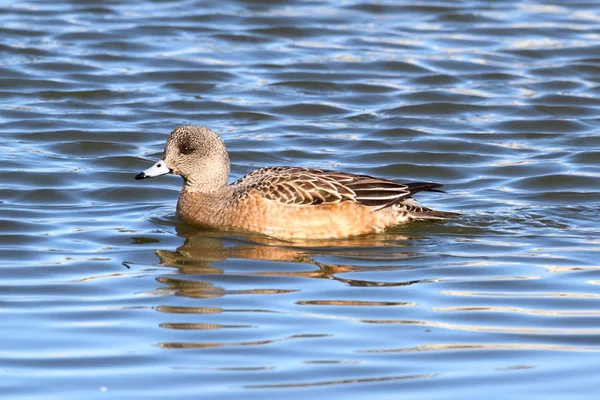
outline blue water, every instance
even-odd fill
[[[385,1],[112,1],[15,1],[2,3],[0,33],[0,250],[0,398],[13,399],[154,399],[373,398],[596,399],[600,344],[600,234],[597,221],[600,207],[600,56],[600,10],[595,2],[483,1],[435,2]],[[423,205],[464,214],[445,223],[415,223],[378,235],[334,241],[287,243],[259,236],[204,230],[178,222],[174,211],[182,179],[172,176],[137,182],[132,177],[160,157],[168,133],[180,124],[206,125],[223,135],[232,160],[232,180],[260,166],[297,165],[367,174],[400,181],[425,180],[445,183],[446,194],[419,194]]]

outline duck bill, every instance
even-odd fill
[[[170,173],[171,171],[167,166],[164,160],[160,160],[147,169],[137,174],[134,178],[137,180],[156,177]]]

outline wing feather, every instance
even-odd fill
[[[316,169],[293,167],[269,167],[253,171],[232,184],[240,196],[253,190],[265,198],[286,204],[309,205],[332,204],[344,201],[350,201],[377,209],[381,209],[411,198],[415,192],[427,190],[434,191],[443,185],[434,183],[420,182],[405,184],[369,176],[352,174]]]

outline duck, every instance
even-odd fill
[[[280,239],[331,239],[378,233],[413,221],[444,220],[458,214],[449,212],[433,210],[420,205],[412,196],[420,192],[442,192],[442,184],[431,182],[413,182],[405,183],[364,175],[322,169],[288,166],[274,166],[257,169],[229,184],[230,160],[224,141],[216,132],[204,126],[182,125],[173,130],[167,139],[162,158],[147,169],[135,175],[135,179],[140,180],[168,174],[180,175],[184,182],[176,207],[178,217],[186,223],[212,228],[257,233]]]

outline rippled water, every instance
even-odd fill
[[[12,1],[2,5],[0,87],[0,246],[2,254],[0,273],[0,394],[10,399],[101,398],[296,398],[342,396],[347,399],[436,398],[596,398],[600,341],[600,236],[598,227],[600,159],[600,10],[596,1],[454,1],[450,2],[368,1],[86,1],[54,2]],[[181,180],[173,176],[137,182],[132,177],[160,155],[168,132],[181,123],[206,125],[222,134],[232,155],[232,180],[261,165],[295,165],[336,169],[404,181],[429,180],[446,183],[447,195],[423,194],[418,197],[426,205],[465,214],[447,223],[416,223],[379,235],[337,241],[294,243],[201,230],[178,223],[174,211]]]

